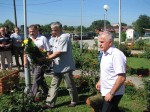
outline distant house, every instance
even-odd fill
[[[112,25],[115,32],[115,33],[119,33],[119,24],[117,23],[118,24],[114,24]],[[121,30],[122,32],[126,32],[128,26],[121,26]]]
[[[144,37],[150,37],[150,29],[145,29],[145,32]]]
[[[133,39],[134,37],[134,29],[127,29],[126,32],[126,39]]]

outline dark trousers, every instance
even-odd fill
[[[19,58],[20,55],[21,61],[23,63],[21,63],[23,67],[24,60],[23,59],[23,47],[15,47],[14,45],[13,49],[13,53],[15,57],[16,64],[19,68],[20,67]]]
[[[35,97],[39,87],[40,86],[44,95],[47,95],[48,94],[48,90],[49,90],[44,77],[44,72],[41,67],[42,66],[34,66],[33,69],[34,78],[33,79],[32,92],[32,93]]]
[[[119,112],[118,105],[123,95],[118,95],[114,96],[112,100],[109,102],[105,101],[104,96],[103,99],[103,103],[102,112]]]

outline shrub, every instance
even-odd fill
[[[150,48],[149,47],[145,47],[144,50],[143,57],[149,59],[150,59]]]
[[[128,57],[131,55],[131,50],[129,50],[127,45],[125,44],[120,44],[118,48]]]
[[[88,89],[90,94],[92,94],[96,93],[97,90],[96,90],[95,86],[99,79],[99,73],[95,71],[87,71],[89,72],[86,71],[82,71],[81,75],[77,75],[73,76],[76,77],[74,79],[76,86],[83,90],[87,89],[86,90]]]
[[[87,43],[83,43],[83,48],[81,53],[81,51],[80,46],[78,42],[79,41],[73,43],[73,56],[75,61],[76,67],[77,68],[81,69],[85,71],[93,70],[97,70],[99,69],[99,65],[98,58],[97,49],[88,49],[88,47]]]
[[[129,75],[137,74],[137,69],[129,67],[127,67],[127,73],[131,74]]]
[[[121,34],[121,41],[123,41],[123,43],[126,39],[126,34],[127,33],[123,32]]]
[[[130,81],[126,81],[125,84],[125,93],[131,96],[135,95],[136,91],[137,92],[134,84]]]
[[[144,87],[146,92],[147,106],[147,110],[149,110],[150,112],[150,79],[145,79],[144,82]]]
[[[133,49],[138,50],[143,50],[143,46],[145,46],[145,44],[144,40],[141,39],[137,40],[134,44],[134,45]]]

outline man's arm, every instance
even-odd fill
[[[125,81],[126,79],[126,77],[124,73],[120,74],[119,74],[117,79],[113,87],[110,92],[114,94],[116,93],[116,92]]]
[[[105,99],[105,101],[111,101],[111,100],[116,92],[121,86],[125,81],[126,79],[125,73],[121,73],[123,74],[118,74],[118,77],[113,87],[110,92],[106,94]]]
[[[28,62],[27,57],[27,56],[24,51],[24,58],[23,56],[24,60],[24,67],[27,67]]]
[[[45,58],[49,60],[52,59],[53,59],[59,56],[61,53],[59,50],[58,52],[53,52],[52,54],[48,55],[49,56]]]

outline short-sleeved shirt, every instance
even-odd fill
[[[72,46],[71,41],[70,34],[69,34],[65,33],[67,34],[62,34],[58,37],[55,37],[54,41],[53,42],[53,52],[61,52],[61,53],[57,58],[53,59],[54,61],[54,72],[57,73],[62,73],[72,70],[76,69],[75,68],[75,66],[72,53]]]
[[[22,43],[18,43],[17,40],[22,41],[24,40],[24,38],[22,34],[13,33],[10,37],[12,38],[12,42],[13,46],[18,47],[22,47]]]
[[[101,71],[100,81],[101,85],[101,90],[102,96],[104,96],[108,93],[110,92],[113,87],[115,83],[117,78],[118,78],[118,74],[122,73],[126,73],[126,57],[123,53],[123,52],[118,49],[114,47],[111,47],[104,53],[103,54],[101,61],[100,67]],[[125,89],[124,84],[123,84],[118,90],[115,94],[116,95],[120,95],[124,94]]]
[[[53,45],[55,37],[50,36],[52,37],[49,39],[50,50],[53,51],[53,46],[55,45]]]
[[[7,45],[12,43],[12,40],[9,35],[5,34],[5,36],[1,37],[0,38],[0,44],[2,44]],[[5,51],[10,51],[12,46],[11,45],[7,47],[0,47],[0,52]]]
[[[42,49],[46,51],[50,51],[50,49],[48,41],[46,37],[42,35],[38,35],[36,39],[35,38],[34,42],[37,47]],[[31,60],[28,55],[28,59],[31,63]],[[33,37],[28,37],[31,38]]]
[[[43,48],[43,50],[50,51],[50,47],[48,41],[46,37],[42,35],[38,35],[34,42],[37,47],[39,48]],[[30,36],[30,38],[31,38],[31,37]]]

